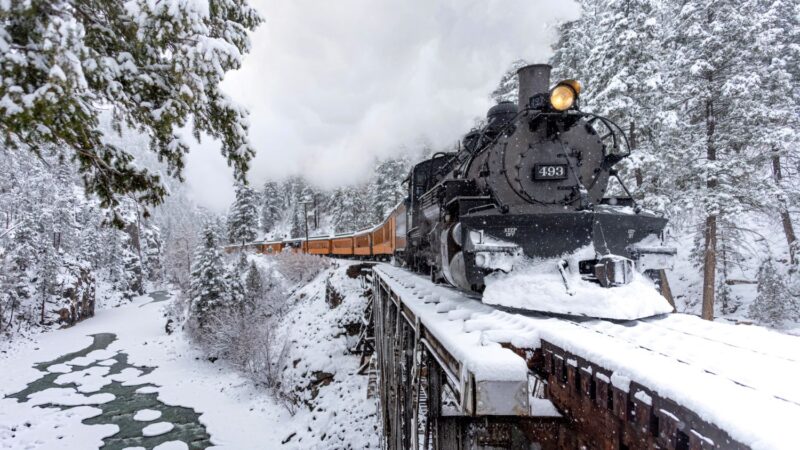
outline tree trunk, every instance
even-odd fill
[[[632,121],[630,124],[629,139],[630,150],[632,153],[634,149],[636,149],[635,123]],[[634,174],[637,188],[643,184],[643,175],[642,171],[640,167],[636,167],[634,170]]]
[[[136,234],[135,239],[133,239],[139,260],[143,273],[144,278],[144,261],[142,256],[141,245],[141,224],[139,204],[134,198],[134,204],[136,208]]]
[[[702,314],[702,318],[708,320],[713,320],[714,316],[715,287],[716,285],[716,252],[717,230],[717,216],[713,214],[707,217],[705,231],[704,268],[703,293]]]
[[[44,324],[45,320],[45,310],[47,295],[46,291],[42,296],[41,306],[40,317],[40,324]]]
[[[713,320],[714,316],[715,291],[716,285],[717,218],[716,205],[713,205],[707,217],[704,233],[705,246],[704,251],[704,269],[702,311],[702,319]],[[707,139],[706,143],[707,151],[707,161],[716,161],[716,149],[714,145],[715,119],[713,100],[709,99],[706,102],[706,127]],[[708,194],[710,198],[717,185],[715,174],[708,174],[707,183]],[[709,75],[709,85],[713,76]]]
[[[788,244],[791,263],[794,264],[797,262],[796,255],[796,243],[797,239],[789,213],[783,198],[779,198],[780,210],[780,214],[785,236]],[[776,184],[779,185],[782,179],[782,171],[780,159],[777,152],[773,152],[772,157],[772,164],[773,174]]]

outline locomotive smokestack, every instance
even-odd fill
[[[552,66],[545,64],[534,64],[520,68],[517,73],[518,77],[518,102],[520,111],[529,106],[530,98],[537,94],[547,93],[550,86],[550,77]]]

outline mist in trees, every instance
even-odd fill
[[[262,187],[258,203],[258,211],[254,216],[260,219],[260,236],[270,239],[301,238],[305,237],[305,228],[307,223],[310,236],[349,232],[366,228],[381,222],[392,208],[405,199],[407,193],[402,183],[407,176],[414,161],[411,156],[403,156],[377,162],[372,176],[364,182],[327,191],[317,189],[304,178],[295,176],[281,182],[268,181]],[[231,216],[236,207],[236,201],[231,208]]]

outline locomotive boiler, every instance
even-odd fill
[[[580,273],[581,277],[606,288],[626,285],[638,271],[659,282],[675,250],[662,246],[661,239],[667,220],[638,208],[615,169],[615,165],[629,155],[628,142],[623,130],[608,118],[579,110],[581,84],[574,80],[562,80],[551,86],[549,65],[531,65],[518,70],[519,87],[518,104],[502,102],[488,110],[486,125],[467,134],[456,152],[440,153],[416,165],[409,176],[408,225],[405,262],[418,271],[429,272],[434,280],[443,280],[463,290],[482,292],[486,276],[498,271],[509,272],[520,258],[552,261],[562,275],[566,290],[570,289],[566,273]],[[564,257],[580,250],[582,257],[577,262]],[[615,196],[608,191],[612,181],[618,183]]]

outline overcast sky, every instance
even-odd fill
[[[512,61],[546,62],[556,35],[556,23],[578,17],[579,7],[570,0],[251,0],[266,21],[252,36],[252,50],[245,58],[242,69],[225,77],[224,90],[250,110],[250,139],[258,153],[248,179],[258,187],[267,179],[280,179],[291,174],[302,174],[324,189],[365,179],[376,159],[412,149],[425,142],[437,148],[453,144],[490,105],[489,95]],[[233,199],[231,169],[226,165],[213,141],[194,147],[187,160],[187,181],[194,198],[202,205],[223,212]]]

